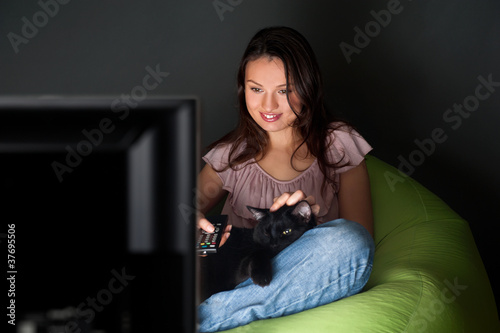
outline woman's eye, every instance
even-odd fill
[[[251,88],[251,90],[257,93],[263,92],[262,91],[262,89],[258,88]]]
[[[287,90],[285,89],[281,90],[279,90],[278,93],[281,94],[286,95],[287,94]]]

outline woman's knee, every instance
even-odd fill
[[[371,262],[373,259],[374,248],[375,248],[373,239],[369,232],[359,223],[343,219],[338,219],[320,225],[310,231],[314,230],[314,237],[317,244],[322,244],[324,248],[329,249],[329,252],[333,252],[342,253],[344,257],[348,257],[357,256],[364,257]]]

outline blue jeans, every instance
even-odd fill
[[[302,237],[286,248],[273,259],[273,279],[269,286],[263,287],[256,285],[249,279],[241,283],[232,290],[214,294],[199,306],[200,332],[214,332],[244,325],[259,319],[273,318],[296,313],[335,301],[359,293],[368,280],[372,269],[374,250],[374,242],[367,230],[358,223],[342,219],[338,219],[320,225],[306,232]]]

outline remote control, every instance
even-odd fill
[[[216,230],[212,233],[208,233],[204,230],[200,230],[197,242],[197,252],[202,255],[213,254],[217,253],[217,252],[222,236],[227,224],[228,216],[226,215],[217,215],[213,216],[207,217],[207,220],[211,222],[214,226]]]

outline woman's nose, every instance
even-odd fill
[[[262,104],[262,108],[267,112],[271,112],[277,109],[278,107],[278,103],[276,97],[271,94],[266,94],[263,98]]]

